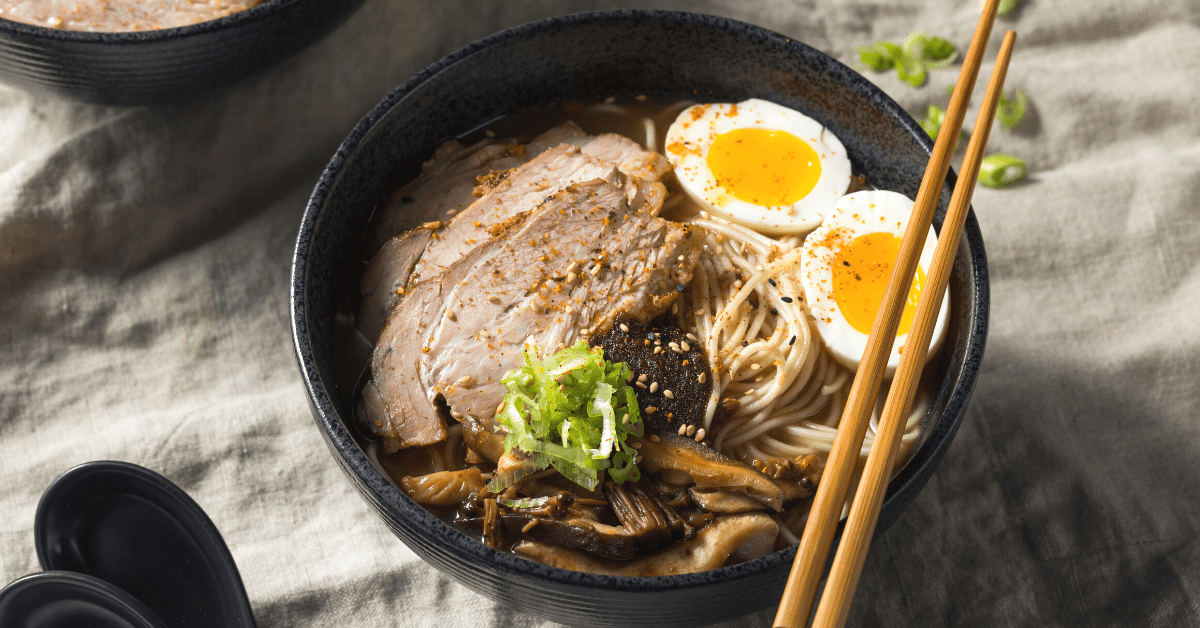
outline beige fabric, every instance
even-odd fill
[[[586,1],[455,2],[371,0],[331,37],[248,85],[184,107],[110,110],[0,89],[0,582],[38,570],[31,525],[38,497],[52,479],[76,463],[100,459],[129,460],[159,471],[188,491],[213,517],[239,565],[260,626],[539,626],[545,623],[494,605],[425,565],[387,531],[338,470],[310,417],[291,349],[286,301],[290,257],[303,205],[320,168],[357,119],[393,87],[444,53],[496,30],[545,16],[611,5]],[[1181,626],[1200,623],[1200,421],[1200,10],[1194,0],[1020,0],[1021,9],[996,27],[993,55],[1005,26],[1021,33],[1007,84],[1030,94],[1029,118],[1014,132],[994,131],[990,149],[1026,157],[1032,174],[1024,185],[975,195],[992,275],[992,322],[986,358],[967,421],[930,485],[869,555],[850,625]],[[727,15],[778,30],[852,63],[852,47],[922,29],[965,46],[976,21],[978,0],[749,2],[655,3]],[[927,86],[915,90],[884,73],[868,76],[915,114],[932,102],[945,106],[956,69],[934,72]],[[768,626],[768,613],[732,622],[730,626]]]

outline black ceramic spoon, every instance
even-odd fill
[[[35,547],[43,569],[79,572],[102,579],[133,595],[156,613],[169,628],[256,628],[255,622],[238,570],[219,532],[201,508],[182,490],[159,474],[131,463],[103,461],[86,463],[70,469],[54,481],[42,496],[35,517]]]
[[[166,628],[161,619],[137,599],[113,585],[88,575],[70,572],[42,572],[19,578],[0,591],[0,626],[7,628],[77,628],[81,626],[92,628]]]

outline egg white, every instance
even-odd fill
[[[698,104],[684,110],[670,126],[665,141],[666,153],[681,186],[689,196],[705,209],[718,216],[769,235],[788,235],[803,234],[817,227],[849,187],[851,168],[846,150],[838,138],[817,121],[795,110],[765,100],[751,99],[740,103]],[[737,198],[718,184],[707,162],[708,151],[717,137],[732,130],[751,128],[785,131],[808,143],[820,159],[821,173],[813,190],[791,205],[775,206],[756,205]]]
[[[889,233],[899,238],[903,237],[914,202],[903,194],[887,191],[860,191],[842,197],[820,226],[806,237],[802,249],[800,270],[801,281],[810,310],[815,319],[818,332],[833,356],[847,368],[856,369],[865,351],[868,335],[855,329],[842,314],[833,294],[833,260],[841,247],[859,237],[873,233]],[[934,355],[945,339],[949,312],[949,291],[943,297],[930,343],[929,355]],[[932,226],[928,231],[918,264],[923,273],[928,274],[937,240]],[[902,348],[907,338],[906,333],[898,336],[889,353],[886,376],[891,377],[898,366]]]

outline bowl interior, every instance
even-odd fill
[[[776,603],[796,550],[785,549],[758,560],[696,574],[648,578],[620,578],[556,570],[490,549],[455,531],[407,499],[377,470],[354,440],[349,400],[340,391],[332,335],[345,287],[351,280],[368,219],[390,193],[414,176],[437,144],[505,115],[547,103],[575,99],[596,103],[608,96],[647,95],[727,102],[760,97],[800,110],[828,127],[845,144],[855,169],[877,187],[915,196],[933,144],[915,121],[894,102],[857,73],[806,45],[754,26],[710,16],[652,11],[618,11],[567,16],[519,27],[473,44],[434,64],[388,95],[353,131],[331,161],[315,189],[301,227],[293,270],[293,332],[314,414],[344,471],[388,524],[417,553],[476,590],[529,612],[561,621],[621,622],[610,605],[615,599],[639,623],[697,625],[744,614]],[[982,354],[987,318],[986,259],[974,214],[968,220],[950,281],[951,323],[943,354],[945,372],[923,426],[923,440],[889,488],[877,530],[878,536],[895,520],[928,479],[961,421]],[[934,224],[940,226],[955,177],[950,173]],[[432,217],[411,216],[413,226]]]

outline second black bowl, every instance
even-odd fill
[[[138,32],[96,33],[61,30],[0,19],[0,81],[26,90],[53,94],[64,98],[103,105],[151,105],[183,102],[257,74],[320,39],[353,12],[363,0],[268,0],[259,6],[210,21],[184,27]]]

